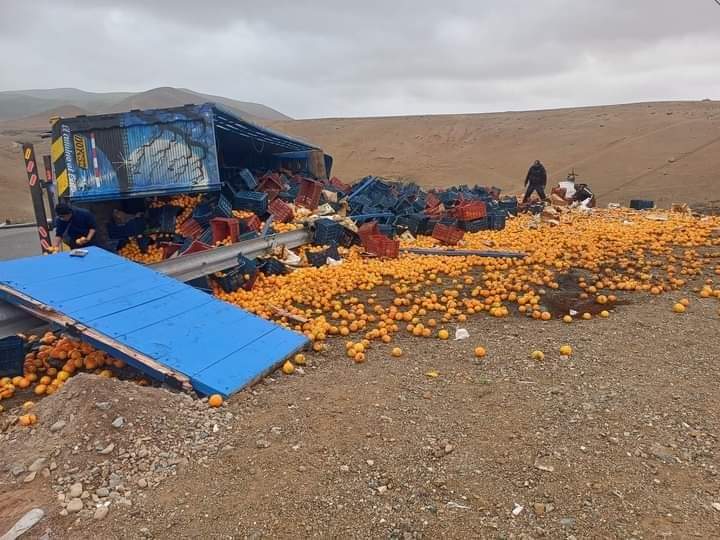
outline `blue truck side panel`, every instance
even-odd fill
[[[81,117],[60,121],[69,184],[67,196],[72,200],[80,202],[183,192],[205,191],[219,189],[220,185],[212,106],[205,104],[174,109],[139,111],[93,117]]]

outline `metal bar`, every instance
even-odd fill
[[[401,251],[408,253],[423,255],[452,256],[476,256],[492,258],[522,258],[526,257],[526,253],[516,252],[488,251],[472,250],[448,250],[432,248],[401,248]]]
[[[149,266],[150,268],[184,282],[227,269],[237,265],[237,256],[241,254],[249,258],[254,258],[267,252],[278,246],[284,246],[291,249],[311,242],[311,234],[307,229],[302,229],[250,240],[206,251],[169,259]]]

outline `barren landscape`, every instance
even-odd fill
[[[677,202],[712,206],[720,201],[717,184],[720,167],[720,101],[646,103],[541,111],[457,115],[299,120],[250,119],[317,144],[334,158],[333,174],[349,183],[370,174],[415,181],[426,188],[463,184],[495,185],[513,193],[520,191],[528,166],[536,159],[541,159],[548,168],[551,186],[574,169],[582,182],[589,183],[602,205],[612,202],[627,204],[631,198],[652,199],[661,207]],[[51,114],[73,115],[79,112],[67,106],[58,110],[0,122],[0,218],[18,221],[31,219],[32,213],[18,141],[38,142],[42,153],[48,153],[48,143],[39,136]],[[178,104],[163,93],[138,101],[144,106],[172,106]]]

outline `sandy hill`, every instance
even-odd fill
[[[552,183],[562,178],[573,168],[596,192],[602,204],[615,201],[626,203],[632,198],[653,198],[661,207],[677,201],[693,203],[720,202],[720,101],[708,102],[663,102],[541,111],[461,115],[307,120],[268,122],[269,126],[318,144],[335,158],[334,173],[348,182],[370,174],[414,180],[428,187],[466,183],[493,184],[511,192],[521,189],[526,169],[534,159],[541,159],[548,169]],[[30,139],[39,140],[37,131],[18,132],[18,124],[11,132],[0,125],[0,218],[22,219],[30,216],[31,212],[20,151],[13,141]]]
[[[0,121],[0,131],[7,135],[14,130],[18,132],[37,131],[49,131],[50,127],[50,118],[57,117],[67,118],[82,115],[86,115],[91,114],[86,110],[73,105],[64,105],[43,112],[22,118]]]
[[[720,101],[706,102],[663,102],[540,111],[461,115],[308,120],[274,123],[273,127],[317,143],[335,158],[334,174],[349,181],[370,174],[415,180],[424,186],[445,186],[463,183],[493,184],[506,190],[520,190],[527,170],[533,159],[542,159],[554,183],[574,169],[593,189],[603,203],[614,201],[626,203],[632,198],[652,198],[661,206],[675,201],[696,202],[720,199]]]

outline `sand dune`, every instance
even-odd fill
[[[561,179],[573,168],[599,194],[601,202],[617,201],[627,203],[630,198],[650,198],[665,206],[677,200],[692,203],[720,198],[720,102],[664,102],[556,110],[465,115],[306,120],[274,123],[273,127],[319,144],[335,158],[335,174],[347,181],[371,174],[415,180],[424,186],[439,187],[462,183],[492,184],[507,190],[520,190],[527,168],[534,159],[541,159],[548,169],[552,182]]]
[[[651,198],[663,207],[675,202],[704,203],[720,200],[720,102],[710,102],[664,102],[541,111],[461,115],[305,120],[270,122],[269,126],[318,144],[334,157],[334,173],[347,182],[372,174],[416,181],[427,187],[439,187],[462,183],[495,185],[507,191],[520,191],[528,165],[536,158],[546,163],[552,183],[562,178],[572,169],[591,185],[603,204],[614,201],[626,203],[632,198]],[[30,199],[24,184],[25,177],[19,148],[11,142],[30,138],[40,141],[29,122],[25,133],[15,120],[12,126],[0,127],[0,218],[23,219],[31,216]]]

